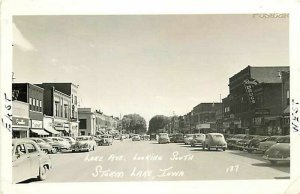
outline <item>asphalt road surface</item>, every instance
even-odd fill
[[[191,147],[187,145],[175,143],[165,144],[159,144],[155,141],[132,141],[127,139],[123,141],[115,140],[112,146],[98,146],[95,151],[74,153],[70,152],[54,154],[50,155],[52,160],[53,168],[49,172],[46,180],[41,183],[54,182],[90,182],[113,181],[162,181],[185,180],[232,180],[255,179],[288,179],[290,170],[289,163],[280,163],[272,166],[268,161],[262,159],[262,154],[256,154],[235,150],[217,151],[213,150],[209,151],[198,147]],[[37,181],[29,181],[29,183],[37,183]]]

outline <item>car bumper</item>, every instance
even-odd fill
[[[210,146],[210,148],[227,148],[227,146],[225,145],[212,145],[214,146]]]
[[[290,157],[286,157],[286,158],[283,157],[281,158],[269,157],[265,155],[264,154],[263,159],[271,161],[290,161]]]

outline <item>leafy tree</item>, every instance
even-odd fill
[[[159,129],[162,129],[169,123],[170,119],[169,117],[162,115],[157,115],[153,117],[152,117],[149,122],[149,131],[147,132],[152,133],[157,133]]]
[[[136,133],[138,134],[145,133],[147,128],[146,127],[146,123],[145,119],[138,114],[127,114],[129,115],[124,115],[122,119],[122,125],[123,129],[124,129],[129,133]]]

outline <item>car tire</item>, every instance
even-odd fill
[[[210,151],[210,146],[208,144],[207,147],[208,151]]]
[[[226,151],[226,148],[223,148],[223,151]]]
[[[204,143],[202,146],[203,151],[204,150],[205,150],[206,145]]]
[[[39,170],[38,180],[42,181],[46,179],[47,177],[47,175],[48,169],[46,165],[42,166],[41,166]]]
[[[252,150],[248,149],[247,151],[248,153],[252,153]]]

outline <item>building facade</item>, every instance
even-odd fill
[[[13,101],[12,102],[12,116],[13,114],[12,121],[12,137],[15,138],[25,138],[29,137],[29,129],[30,125],[29,112],[29,104],[27,103],[15,100]]]
[[[202,132],[217,131],[217,113],[219,113],[222,109],[222,103],[200,103],[200,104],[194,107],[193,110],[193,115],[195,128],[196,132]]]
[[[31,137],[48,135],[50,134],[46,132],[43,127],[43,115],[44,107],[43,109],[44,97],[44,89],[38,86],[28,83],[13,83],[12,86],[13,100],[24,102],[29,104],[29,129],[30,127],[29,136]]]
[[[290,67],[256,67],[248,66],[230,78],[229,79],[229,95],[223,99],[223,126],[228,133],[244,133],[265,135],[282,134],[281,124],[282,102],[282,81],[279,75],[279,72],[284,71],[288,71]]]
[[[67,95],[70,97],[70,102],[71,102],[68,108],[69,110],[69,123],[68,121],[69,129],[69,135],[75,137],[78,135],[79,124],[78,115],[79,102],[78,91],[78,85],[76,85],[72,83],[43,83],[39,85],[43,85],[40,87],[47,88],[52,88],[54,87],[56,91],[58,91]]]

